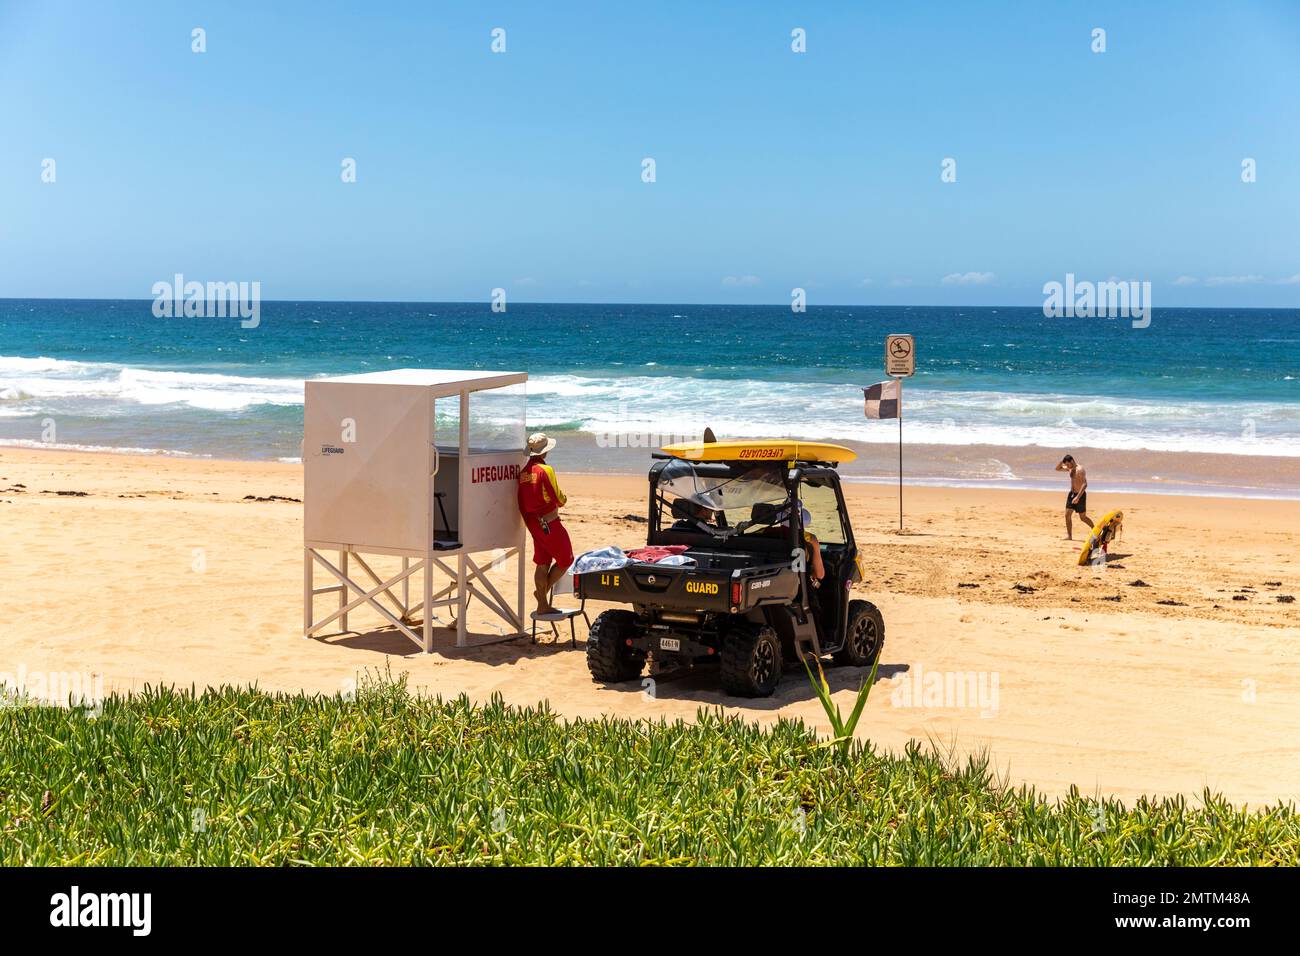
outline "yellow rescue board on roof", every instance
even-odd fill
[[[836,444],[779,439],[754,439],[707,442],[697,441],[679,443],[663,446],[662,451],[675,457],[697,461],[729,461],[778,462],[809,461],[842,463],[854,461],[858,455],[850,449]]]

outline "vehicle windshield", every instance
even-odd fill
[[[753,522],[754,506],[767,505],[775,516],[776,507],[789,499],[781,466],[763,465],[727,474],[702,474],[689,462],[674,459],[664,467],[659,476],[658,485],[662,528],[726,538],[739,534],[756,533],[772,525],[774,521]]]
[[[788,495],[784,482],[782,469],[776,466],[760,465],[734,476],[701,476],[690,462],[674,460],[664,467],[659,478],[660,491],[689,501],[712,511],[744,510],[746,516],[755,504],[784,502]]]

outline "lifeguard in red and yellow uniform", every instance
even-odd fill
[[[535,570],[534,579],[538,613],[549,613],[554,610],[550,602],[551,590],[574,561],[572,545],[567,531],[560,520],[559,509],[565,505],[567,499],[561,490],[553,468],[545,463],[546,455],[558,444],[543,433],[535,433],[528,438],[529,460],[520,473],[518,492],[519,509],[533,540]]]

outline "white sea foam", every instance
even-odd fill
[[[0,438],[0,446],[66,451],[99,452],[140,455],[154,455],[171,457],[206,458],[210,456],[180,450],[123,446],[111,446],[90,444],[47,442],[36,440],[5,438]]]
[[[19,402],[39,406],[42,400],[67,399],[100,399],[147,405],[174,404],[219,411],[234,411],[257,405],[302,405],[303,379],[258,377],[135,368],[108,363],[89,363],[40,358],[34,359],[0,356],[0,402]],[[28,413],[40,412],[38,406]]]
[[[905,441],[956,446],[979,444],[1009,446],[1088,447],[1300,457],[1300,405],[1281,403],[1170,402],[1106,397],[910,389],[904,388]],[[707,424],[720,434],[736,437],[759,437],[782,434],[886,444],[897,442],[897,422],[865,420],[860,392],[851,384],[818,384],[693,378],[540,376],[530,380],[530,420],[538,426],[579,421],[583,430],[598,434],[699,434]]]
[[[1300,403],[1195,401],[933,389],[908,384],[904,389],[905,441],[940,445],[1067,446],[1300,457]],[[632,376],[544,374],[529,379],[529,427],[566,426],[597,434],[696,435],[707,425],[720,434],[736,437],[794,435],[885,444],[897,442],[897,422],[864,419],[861,394],[854,383],[779,382],[645,374]],[[9,419],[55,413],[123,416],[164,413],[168,406],[237,414],[262,406],[300,406],[303,400],[303,379],[152,369],[54,359],[0,356],[0,417]]]
[[[9,356],[0,356],[0,376],[6,376],[11,373],[24,374],[31,374],[58,371],[75,371],[81,369],[88,369],[97,367],[92,363],[86,363],[42,357],[33,358]]]
[[[120,398],[148,405],[181,404],[212,410],[236,410],[255,405],[301,405],[303,401],[303,380],[247,377],[196,373],[152,371],[127,368],[122,370],[117,379]]]

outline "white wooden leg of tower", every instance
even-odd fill
[[[313,623],[313,591],[314,587],[313,578],[313,571],[314,561],[311,549],[304,547],[304,617],[303,638],[311,639],[310,631]]]
[[[518,547],[518,556],[517,560],[518,572],[517,614],[520,622],[520,633],[523,634],[526,629],[524,623],[527,619],[525,615],[526,597],[526,580],[527,568],[525,544],[525,539],[521,536]]]
[[[349,595],[346,587],[339,590],[338,604],[341,612],[340,619],[341,631],[345,633],[349,631],[348,620],[348,614],[344,609],[348,601]],[[340,569],[345,577],[349,574],[349,553],[346,551],[339,551],[339,563]]]
[[[467,642],[467,602],[468,592],[466,574],[466,559],[463,554],[457,557],[456,573],[457,583],[457,619],[456,642],[457,647],[465,647]]]
[[[403,619],[407,618],[410,613],[409,584],[409,577],[403,579],[402,586],[402,597]],[[402,569],[405,573],[409,568],[409,557],[402,557]]]
[[[427,556],[424,561],[423,590],[423,648],[426,653],[432,653],[433,647],[433,563]]]

